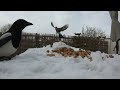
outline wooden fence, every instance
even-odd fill
[[[74,36],[66,36],[64,35],[65,38],[62,39],[62,43],[63,42],[71,46],[84,49],[87,50],[95,51],[99,51],[103,52],[108,53],[108,42],[103,39],[97,38],[88,37]],[[16,53],[17,54],[23,53],[25,51],[29,48],[39,48],[47,45],[51,45],[51,47],[54,42],[58,42],[59,40],[58,36],[54,34],[39,34],[27,33],[23,33],[22,38],[19,49],[18,50]]]

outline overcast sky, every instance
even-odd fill
[[[55,24],[53,25],[60,27],[66,24],[69,24],[69,28],[65,31],[61,33],[63,34],[72,35],[74,35],[75,32],[81,32],[83,26],[87,26],[99,28],[103,30],[108,35],[110,35],[111,23],[111,19],[108,11],[0,11],[0,27],[6,24],[10,23],[12,24],[15,20],[20,19],[24,19],[28,21],[33,23],[35,25],[27,27],[26,27],[23,32],[38,33],[47,33],[54,34],[56,33],[52,26],[50,25],[51,21]],[[120,21],[120,18],[119,19]]]

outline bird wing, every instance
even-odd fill
[[[67,30],[66,29],[70,26],[67,24],[65,25],[62,27],[61,26],[61,31]]]
[[[7,33],[6,33],[0,37],[0,47],[1,47],[5,44],[12,39],[12,38],[11,34]]]
[[[51,22],[51,26],[54,27],[53,22]]]

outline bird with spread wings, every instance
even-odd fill
[[[61,31],[65,31],[69,26],[68,24],[64,25],[64,26],[59,28],[54,26],[53,22],[51,22],[51,26],[55,28],[57,34],[58,33],[59,34],[59,38],[64,38],[62,34],[61,35]]]

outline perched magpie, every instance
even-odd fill
[[[118,54],[119,50],[119,43],[120,39],[119,38],[116,42],[116,44],[113,51],[115,51],[116,48],[116,54]]]
[[[34,25],[32,23],[25,21],[27,20],[21,19],[19,19],[15,21],[8,31],[3,34],[0,38],[0,58],[6,58],[10,56],[16,52],[19,46],[21,39],[22,30],[27,26],[32,25]]]
[[[51,26],[55,28],[56,32],[59,34],[59,38],[64,38],[62,34],[59,32],[66,30],[67,29],[69,25],[67,24],[60,28],[54,26],[53,23],[54,22],[51,22]]]

